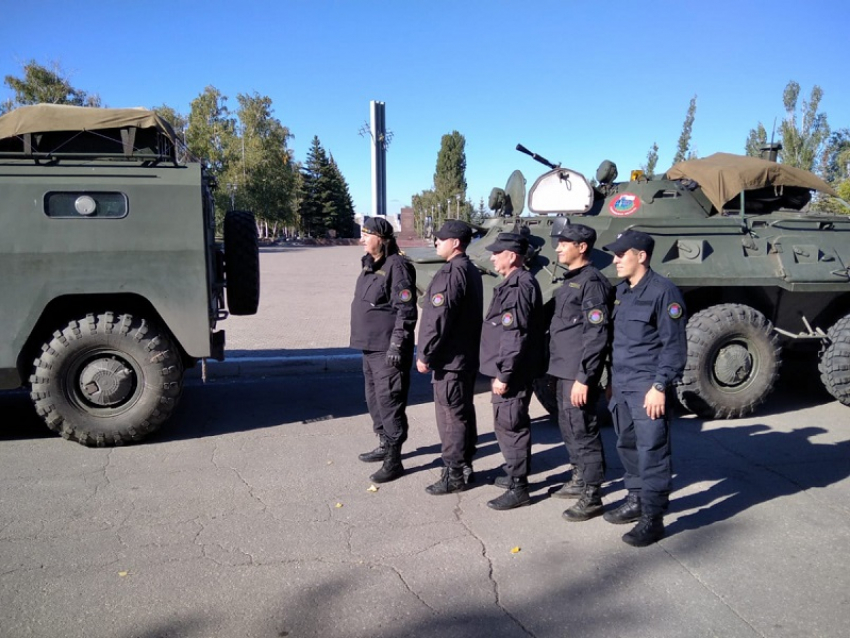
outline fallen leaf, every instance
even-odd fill
[[[515,546],[510,550],[512,554],[516,554],[520,552],[521,550],[522,549],[518,546]]]
[[[127,571],[119,571],[118,573],[119,577],[125,577],[127,576],[129,572]]]
[[[338,502],[339,503],[336,503],[335,507],[338,508],[342,508],[343,506],[343,504]]]
[[[373,492],[377,492],[379,489],[378,487],[373,484],[372,483],[368,489],[367,487],[367,491]]]

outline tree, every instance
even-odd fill
[[[654,176],[658,160],[658,152],[659,148],[656,142],[654,142],[647,154],[647,159],[646,164],[642,167],[646,176],[650,178]]]
[[[272,227],[271,234],[276,234],[279,225],[289,225],[295,222],[296,169],[287,145],[292,136],[288,128],[273,116],[272,101],[268,96],[240,94],[236,97],[240,106],[237,112],[239,123],[236,135],[232,138],[229,155],[232,159],[226,175],[229,183],[237,184],[240,205],[254,212],[262,226],[264,237],[269,235],[269,223]]]
[[[164,104],[151,109],[170,124],[174,130],[178,140],[177,156],[178,162],[185,162],[189,160],[185,136],[188,123],[188,118],[173,108]]]
[[[333,231],[338,236],[351,237],[354,233],[354,210],[348,187],[337,165],[321,145],[318,136],[314,136],[306,161],[301,170],[302,180],[299,195],[299,221],[301,230],[309,236],[318,237],[324,236],[328,231]]]
[[[783,100],[786,116],[780,127],[783,148],[780,152],[781,161],[786,164],[809,171],[813,171],[819,161],[830,132],[826,114],[818,112],[819,103],[823,95],[822,89],[816,85],[812,89],[809,101],[802,100],[800,117],[798,122],[797,105],[801,86],[793,80],[787,84],[783,94]]]
[[[696,104],[697,95],[691,99],[680,137],[678,142],[676,155],[674,157],[673,164],[695,157],[695,153],[690,153],[690,145],[693,122],[695,118]]]
[[[434,228],[438,228],[444,220],[450,217],[468,221],[472,206],[467,205],[466,198],[467,183],[465,179],[466,161],[464,136],[454,130],[451,134],[442,135],[441,146],[437,159],[433,188],[436,206],[435,215],[433,220]]]
[[[4,83],[15,92],[14,98],[8,99],[0,105],[0,114],[18,106],[44,103],[96,107],[101,106],[100,97],[96,94],[90,94],[72,86],[67,75],[62,69],[58,62],[51,63],[49,67],[39,64],[33,59],[22,65],[23,77],[17,77],[10,75],[5,76]]]
[[[227,97],[213,86],[207,86],[201,94],[192,101],[186,132],[186,144],[192,156],[206,163],[219,185],[215,193],[218,224],[223,218],[223,212],[233,208],[241,208],[241,198],[243,194],[238,187],[238,183],[232,180],[228,171],[233,161],[233,141],[235,136],[236,120],[232,118],[226,104]]]

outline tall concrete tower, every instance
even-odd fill
[[[386,159],[387,137],[385,117],[385,102],[370,101],[370,131],[372,143],[372,215],[379,215],[386,216]]]

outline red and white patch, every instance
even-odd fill
[[[501,320],[501,324],[505,327],[510,327],[514,322],[514,315],[510,312],[505,312],[502,316]]]
[[[403,302],[407,302],[411,300],[412,298],[412,294],[410,290],[408,289],[404,289],[399,292],[399,299]]]
[[[678,319],[682,317],[683,313],[683,309],[681,305],[675,302],[668,305],[668,309],[667,310],[670,317],[674,319]]]
[[[604,320],[604,314],[602,310],[598,309],[591,309],[587,314],[588,321],[592,324],[601,324]]]
[[[432,296],[431,300],[432,306],[437,307],[444,305],[445,301],[445,296],[441,293],[437,293]]]
[[[620,217],[625,216],[630,216],[639,210],[641,204],[638,196],[631,193],[623,193],[610,203],[609,210],[612,215]]]

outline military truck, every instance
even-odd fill
[[[141,109],[107,109],[35,104],[0,116],[0,331],[0,391],[28,386],[35,409],[53,431],[85,445],[108,446],[138,441],[160,427],[174,411],[183,387],[184,370],[207,358],[224,359],[225,334],[216,325],[230,314],[248,315],[256,313],[260,290],[257,230],[252,213],[232,210],[224,219],[224,247],[216,245],[213,181],[199,162],[178,162],[178,141],[171,126],[153,112]]]
[[[850,406],[850,215],[820,215],[810,211],[813,190],[823,197],[837,196],[830,186],[811,173],[775,162],[776,145],[765,149],[766,158],[746,157],[723,153],[679,163],[658,178],[633,170],[628,181],[617,182],[616,164],[607,160],[600,165],[594,184],[578,171],[560,167],[518,145],[518,149],[550,168],[534,182],[528,194],[529,215],[523,215],[527,180],[515,170],[504,187],[491,191],[490,206],[498,213],[479,229],[482,238],[471,245],[468,254],[485,275],[485,295],[499,282],[485,248],[501,232],[523,232],[530,240],[526,264],[535,275],[548,302],[564,278],[552,238],[565,224],[580,223],[593,227],[599,235],[591,260],[613,283],[618,281],[611,255],[601,249],[630,227],[653,235],[656,243],[651,267],[677,284],[684,294],[688,313],[688,358],[677,396],[686,409],[708,418],[739,417],[750,413],[767,398],[777,379],[783,352],[792,348],[818,354],[822,384],[839,402]],[[417,267],[417,285],[424,290],[441,261],[428,250],[411,253]],[[551,383],[544,379],[535,386],[538,397],[550,412],[556,410]]]

